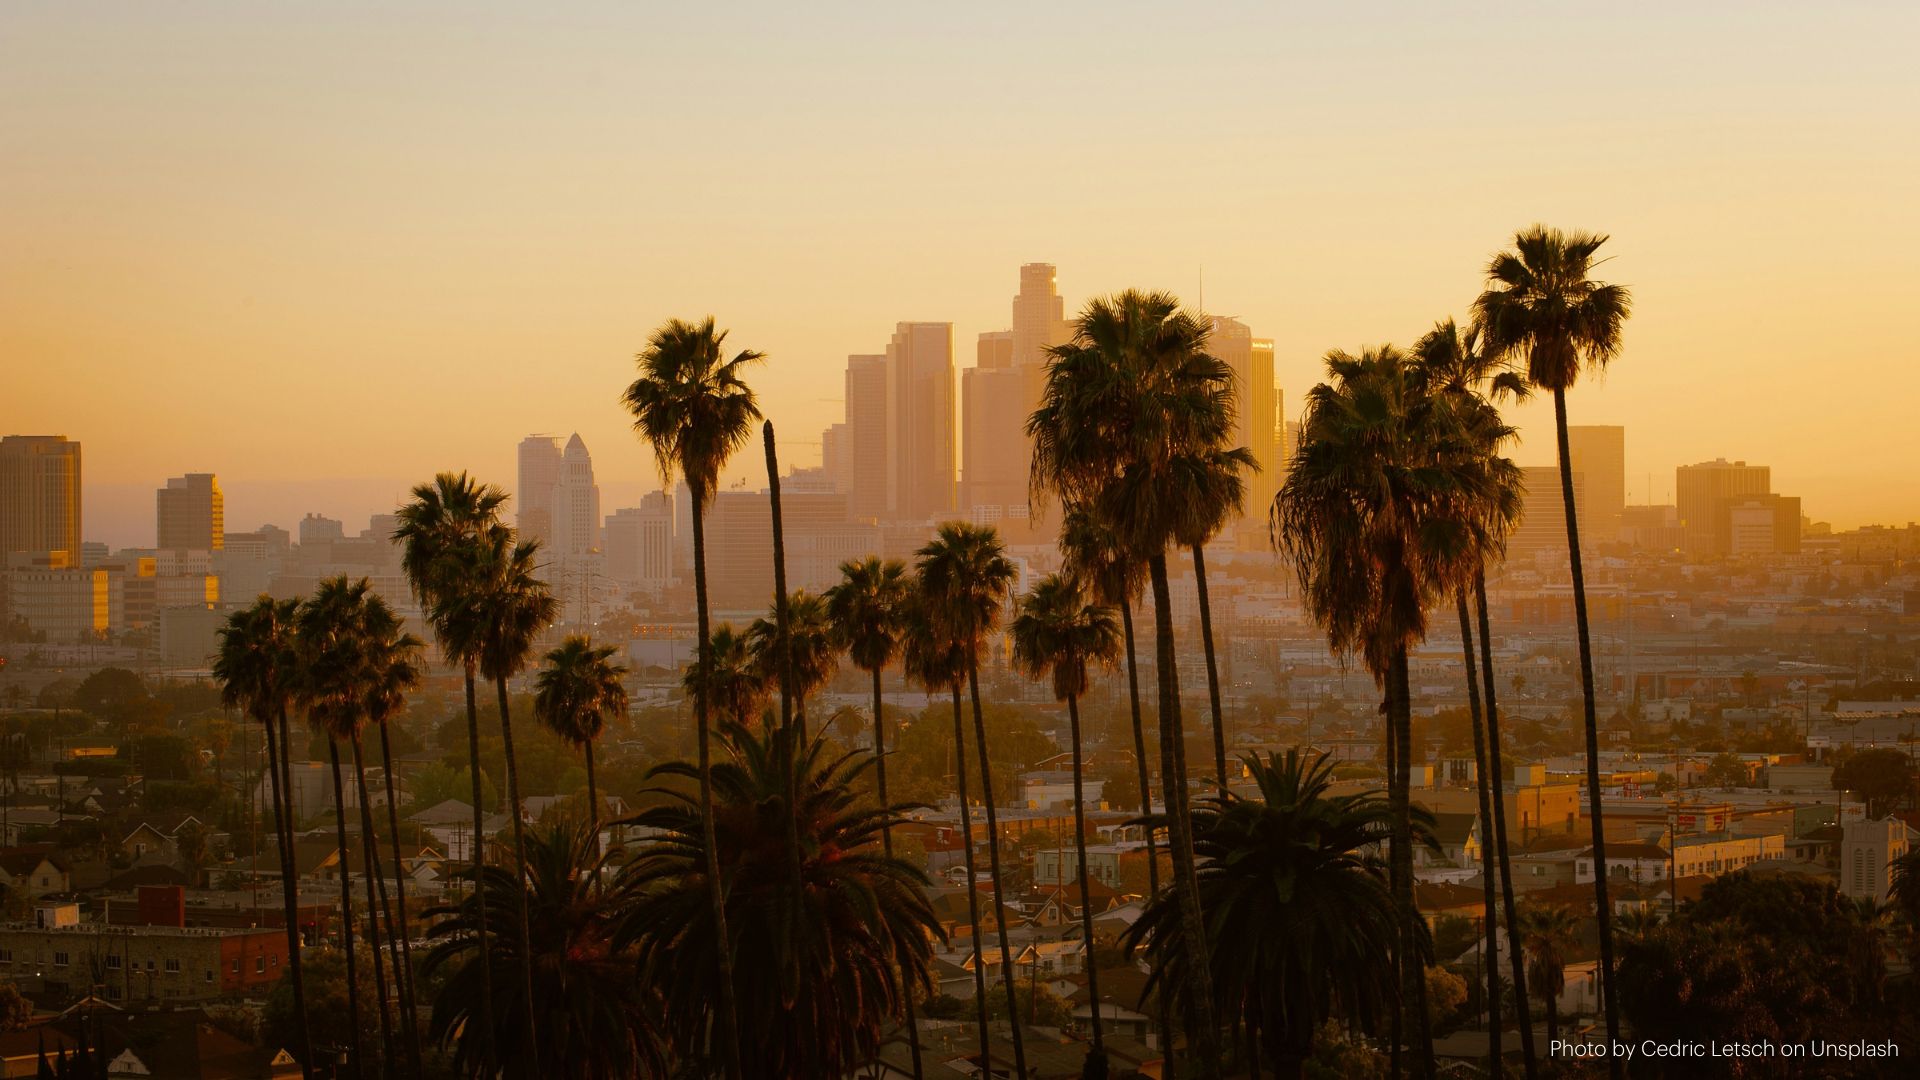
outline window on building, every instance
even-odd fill
[[[53,965],[63,967],[70,965],[70,958],[69,953],[65,951],[55,951],[53,955]]]
[[[235,958],[230,963],[231,970],[233,974],[239,974],[241,967],[241,959]]]
[[[215,970],[210,968],[205,971],[205,982],[212,984],[215,980]]]
[[[169,958],[164,961],[164,970],[170,974],[179,973],[181,970],[181,962],[177,959]]]
[[[0,964],[11,964],[13,960],[12,949],[0,948]]]
[[[109,954],[106,959],[106,965],[108,969],[115,970],[121,969],[123,964],[123,959],[120,955],[114,954]]]
[[[266,970],[266,958],[262,957],[257,957],[255,963],[255,968],[256,974],[263,974]]]

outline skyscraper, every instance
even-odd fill
[[[849,355],[845,378],[845,413],[848,432],[846,457],[850,464],[849,487],[849,514],[856,519],[884,519],[890,517],[890,502],[895,468],[890,417],[892,402],[890,368],[885,355]]]
[[[219,551],[223,549],[225,532],[223,497],[215,476],[208,472],[170,479],[156,494],[156,547],[163,550]]]
[[[1557,465],[1522,467],[1523,490],[1519,520],[1508,539],[1508,560],[1517,564],[1534,562],[1542,555],[1551,554],[1565,560],[1567,543],[1561,475]],[[1586,485],[1585,477],[1577,472],[1573,476],[1576,508],[1583,502]],[[1583,532],[1583,542],[1591,544]]]
[[[557,439],[549,435],[528,435],[518,446],[518,481],[515,500],[515,522],[522,539],[539,540],[545,547],[553,539],[553,495],[561,475],[563,456]]]
[[[0,569],[4,569],[7,555],[18,552],[60,553],[68,565],[79,565],[82,539],[82,468],[80,443],[59,436],[10,435],[0,439]]]
[[[829,426],[822,432],[822,467],[835,493],[846,494],[852,489],[853,461],[851,434],[848,424],[841,422]]]
[[[1568,431],[1570,457],[1575,473],[1585,478],[1584,497],[1577,507],[1583,543],[1590,547],[1617,542],[1620,537],[1622,511],[1625,504],[1625,483],[1624,426],[1570,425]]]
[[[1716,458],[1715,461],[1676,467],[1676,503],[1683,531],[1683,548],[1692,555],[1729,554],[1731,546],[1730,506],[1748,499],[1767,495],[1771,492],[1770,467]]]
[[[1014,332],[998,331],[979,334],[976,364],[962,372],[962,507],[973,520],[990,525],[1026,508],[1030,442],[1023,427],[1031,409],[1028,394],[1028,372],[1013,365]]]
[[[1071,326],[1064,316],[1064,303],[1056,288],[1056,266],[1046,263],[1029,263],[1020,267],[1020,288],[1012,302],[1012,365],[1025,368],[1044,367],[1047,348],[1066,343],[1071,335]]]
[[[956,507],[956,465],[952,323],[940,322],[899,322],[886,350],[887,363],[891,372],[893,397],[890,421],[895,469],[890,502],[893,519],[915,521],[952,515]]]
[[[604,531],[606,572],[615,582],[647,589],[663,589],[671,583],[673,576],[673,501],[665,491],[655,491],[644,495],[638,508],[619,509],[606,519]]]
[[[1279,398],[1274,379],[1274,344],[1272,339],[1254,337],[1249,327],[1233,317],[1213,316],[1208,352],[1232,368],[1236,415],[1233,443],[1251,450],[1260,470],[1245,476],[1246,487],[1243,511],[1249,516],[1263,520],[1281,481],[1282,452],[1276,435],[1279,413]]]
[[[563,453],[558,476],[551,488],[548,500],[551,528],[546,561],[556,562],[565,559],[585,556],[599,549],[600,498],[590,456],[581,437],[576,433],[570,437]]]

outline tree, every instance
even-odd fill
[[[1739,755],[1728,752],[1723,752],[1715,755],[1710,761],[1702,776],[1704,786],[1728,788],[1747,785],[1751,778],[1751,774],[1746,764]]]
[[[493,1020],[505,1059],[528,1062],[532,1075],[593,1077],[618,1080],[667,1075],[665,1050],[656,1019],[660,999],[628,950],[616,944],[621,908],[594,894],[606,861],[589,826],[564,821],[534,835],[528,845],[528,862],[517,868],[485,867],[481,881],[460,903],[429,909],[431,947],[423,963],[423,975],[440,983],[432,1005],[430,1035],[451,1052],[454,1071],[465,1078],[493,1076],[478,1028],[487,1022],[475,969],[495,967],[492,983],[502,988]],[[524,956],[533,956],[534,994],[524,995],[519,978]],[[523,904],[534,912],[531,938],[520,939],[516,912]],[[493,908],[491,925],[501,928],[483,940],[476,932],[482,908]],[[523,1031],[541,1031],[539,1045],[525,1044]]]
[[[392,847],[395,912],[387,912],[388,940],[410,1065],[415,1076],[421,1075],[421,1035],[419,1031],[406,890],[407,874],[399,827],[392,732],[393,721],[405,707],[407,693],[418,686],[422,677],[422,641],[402,631],[402,620],[377,596],[371,598],[363,614],[362,637],[366,717],[379,730],[389,836]],[[361,747],[355,746],[355,764],[363,814],[363,829],[370,854],[374,849],[375,833],[365,779]],[[381,907],[386,913],[385,878],[380,877]]]
[[[1390,837],[1398,824],[1396,811],[1378,793],[1331,794],[1332,775],[1325,755],[1306,758],[1298,752],[1246,759],[1259,798],[1243,798],[1222,790],[1194,812],[1195,848],[1205,859],[1198,877],[1214,932],[1205,951],[1194,948],[1176,894],[1156,897],[1123,939],[1130,949],[1144,949],[1151,966],[1148,987],[1178,981],[1196,971],[1211,983],[1215,998],[1241,1012],[1280,1078],[1303,1077],[1321,1024],[1336,1014],[1370,1032],[1394,1004],[1393,954],[1400,921],[1375,849]]]
[[[338,948],[321,947],[310,950],[303,969],[307,997],[311,1006],[311,1031],[314,1044],[319,1047],[341,1047],[370,1043],[378,1037],[371,1020],[376,1010],[369,994],[358,982],[348,983],[345,972],[345,954]],[[293,973],[289,966],[268,994],[261,1009],[260,1028],[262,1046],[276,1049],[295,1045],[299,1036],[299,1010],[293,1001]]]
[[[293,872],[291,801],[282,774],[286,719],[298,682],[298,660],[295,638],[299,601],[279,601],[263,596],[250,606],[232,613],[218,631],[219,644],[212,669],[227,706],[241,709],[266,730],[268,783],[274,817],[276,851],[281,868],[283,915],[289,961],[287,976],[292,1019],[287,1044],[297,1053],[306,1080],[313,1080],[313,1057],[306,998],[299,927],[297,885]]]
[[[690,699],[703,700],[721,722],[748,725],[759,719],[770,697],[769,683],[757,663],[746,635],[737,631],[727,622],[714,628],[707,645],[708,662],[703,667],[697,659],[683,672],[682,685]]]
[[[1513,249],[1493,256],[1487,270],[1489,285],[1473,305],[1490,355],[1520,362],[1532,387],[1553,394],[1559,470],[1569,545],[1568,549],[1582,683],[1589,800],[1600,955],[1600,973],[1609,1039],[1620,1040],[1619,1011],[1613,984],[1613,949],[1599,764],[1598,735],[1591,647],[1565,398],[1583,371],[1601,372],[1620,351],[1623,325],[1631,311],[1631,296],[1625,287],[1591,279],[1596,254],[1608,239],[1605,235],[1561,231],[1536,224],[1516,234]],[[1619,1080],[1625,1070],[1618,1057],[1608,1057],[1610,1075]]]
[[[1221,446],[1232,424],[1230,367],[1205,352],[1208,326],[1168,294],[1131,291],[1090,302],[1075,323],[1072,341],[1050,350],[1041,402],[1026,426],[1034,441],[1031,488],[1036,504],[1056,495],[1068,506],[1087,506],[1130,557],[1144,559],[1153,591],[1162,773],[1175,882],[1188,941],[1204,942],[1206,935],[1189,832],[1184,737],[1165,554],[1190,519],[1191,458]],[[1197,969],[1185,989],[1189,1036],[1201,1075],[1211,1080],[1221,1074],[1219,1034],[1209,983]]]
[[[1565,987],[1564,971],[1567,961],[1577,945],[1578,917],[1571,909],[1560,905],[1540,903],[1521,908],[1517,948],[1528,954],[1528,981],[1540,997],[1546,1013],[1549,1045],[1559,1037],[1557,1000]]]
[[[710,316],[698,324],[675,319],[655,330],[637,360],[641,375],[627,388],[622,400],[635,419],[635,428],[652,447],[663,484],[678,470],[690,489],[697,618],[698,668],[703,673],[712,669],[703,515],[715,492],[720,467],[749,440],[753,421],[761,418],[753,393],[741,377],[743,367],[763,359],[763,354],[746,349],[727,359],[722,352],[726,336]],[[703,691],[693,695],[704,817],[703,846],[708,858],[706,878],[711,919],[716,931],[720,1013],[713,1035],[717,1054],[731,1080],[740,1080],[732,954],[712,814],[708,701]]]
[[[125,668],[107,667],[88,674],[73,692],[72,705],[94,716],[117,726],[124,726],[143,714],[151,699],[140,676]]]
[[[782,663],[792,664],[792,710],[804,731],[806,698],[830,682],[838,669],[838,651],[825,597],[799,589],[789,595],[787,606],[789,648],[782,654],[777,619],[771,616],[754,620],[744,635],[754,668],[765,687],[780,686]]]
[[[1000,840],[989,750],[978,679],[979,659],[990,633],[997,627],[1016,569],[1006,558],[997,532],[991,527],[951,521],[938,527],[935,538],[916,553],[916,572],[924,615],[934,626],[939,637],[957,651],[967,679],[978,751],[995,911],[1005,910],[1004,883],[1000,855]],[[1016,1075],[1024,1076],[1027,1070],[1023,1036],[1018,1018],[1010,1018],[1009,1025]],[[1004,930],[999,934],[1003,978],[1011,995],[1015,978],[1010,943]]]
[[[601,806],[595,772],[594,748],[608,718],[625,715],[629,699],[621,680],[627,669],[612,660],[621,651],[617,645],[595,646],[587,636],[571,635],[545,656],[545,665],[536,680],[535,717],[550,730],[583,752],[588,786],[588,825],[598,875]]]
[[[11,980],[0,984],[0,1032],[15,1032],[25,1028],[34,1015],[34,1006],[19,990]]]
[[[1176,522],[1176,540],[1192,549],[1201,634],[1206,666],[1214,753],[1215,776],[1220,784],[1226,784],[1227,751],[1204,557],[1205,544],[1240,511],[1246,485],[1241,471],[1257,471],[1260,465],[1249,449],[1212,445],[1176,458],[1173,491],[1181,503]],[[1232,414],[1232,389],[1229,383],[1222,408]]]
[[[796,726],[758,731],[730,724],[722,734],[734,760],[710,768],[717,839],[738,951],[770,961],[782,977],[743,973],[734,994],[741,1003],[743,1068],[752,1076],[841,1076],[871,1058],[879,1046],[883,1019],[901,1014],[909,988],[928,989],[937,922],[923,892],[927,880],[916,867],[873,850],[887,826],[898,822],[905,806],[862,807],[854,781],[874,760],[862,750],[829,759],[817,737],[801,746]],[[665,789],[668,799],[631,819],[656,837],[640,848],[616,885],[621,922],[616,943],[633,945],[646,982],[659,988],[662,1025],[685,1059],[697,1061],[719,992],[713,984],[719,940],[705,897],[705,810],[693,797]],[[788,821],[797,821],[802,839],[801,894],[792,891]],[[658,776],[695,781],[701,771],[694,763],[674,762],[654,770]],[[797,792],[797,806],[787,803],[789,789]]]
[[[1090,669],[1095,666],[1110,667],[1118,659],[1122,644],[1120,624],[1113,609],[1085,602],[1077,580],[1052,574],[1039,582],[1021,602],[1012,626],[1014,661],[1032,678],[1050,677],[1054,696],[1068,705],[1074,790],[1075,837],[1082,929],[1086,952],[1089,997],[1092,1003],[1092,1056],[1105,1058],[1097,967],[1093,957],[1093,910],[1089,891],[1081,727],[1078,700],[1090,687]]]
[[[1865,802],[1868,819],[1876,820],[1885,817],[1899,800],[1909,795],[1913,786],[1915,775],[1912,759],[1904,752],[1888,748],[1870,748],[1847,756],[1833,771],[1832,781],[1835,789],[1843,792],[1852,791]]]
[[[478,641],[453,623],[454,598],[465,588],[484,537],[498,524],[505,493],[462,474],[443,473],[412,489],[412,500],[400,507],[394,539],[403,547],[401,565],[414,595],[427,611],[429,624],[447,662],[463,669],[473,821],[472,880],[479,881],[485,860],[484,826],[485,808],[476,689]],[[490,966],[480,968],[481,1015],[493,1017]],[[480,1036],[489,1065],[497,1067],[499,1060],[490,1048],[494,1024],[481,1024]],[[477,909],[475,930],[481,949],[487,949],[487,912],[484,905]]]

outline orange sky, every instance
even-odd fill
[[[773,360],[754,378],[796,464],[817,458],[818,429],[837,419],[845,354],[879,350],[895,320],[953,320],[962,364],[978,331],[1004,328],[1020,262],[1054,261],[1070,309],[1090,294],[1138,284],[1193,294],[1204,266],[1206,305],[1276,339],[1285,406],[1292,415],[1326,348],[1409,339],[1471,302],[1485,257],[1515,228],[1535,220],[1613,233],[1606,275],[1633,286],[1639,306],[1616,370],[1572,398],[1573,422],[1628,424],[1629,501],[1670,498],[1673,465],[1722,455],[1772,464],[1777,488],[1836,526],[1920,519],[1912,298],[1920,289],[1920,81],[1909,53],[1920,19],[1915,5],[1474,6],[1440,21],[1417,5],[1306,15],[1233,4],[1180,17],[1157,5],[741,8],[722,15],[596,3],[534,14],[504,5],[357,6],[11,4],[0,24],[0,432],[63,433],[86,444],[88,539],[152,543],[152,488],[186,470],[220,473],[236,529],[321,510],[357,526],[434,469],[463,466],[510,486],[515,442],[528,431],[583,433],[614,508],[651,479],[616,401],[647,330],[667,316],[712,314]],[[1522,415],[1527,463],[1551,457],[1543,411]]]

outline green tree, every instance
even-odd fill
[[[741,377],[743,368],[762,359],[764,354],[744,349],[728,360],[722,351],[727,332],[718,330],[711,316],[696,324],[674,319],[655,330],[637,361],[641,373],[622,396],[640,434],[652,446],[663,483],[679,471],[690,491],[697,619],[698,667],[704,673],[712,668],[703,514],[714,496],[720,467],[750,439],[752,421],[762,418],[753,393]],[[709,704],[703,691],[693,694],[703,813],[703,848],[708,857],[706,879],[712,923],[716,930],[720,1014],[713,1035],[716,1052],[731,1080],[741,1080],[736,1035],[739,1029],[731,948],[712,815]]]
[[[1915,775],[1912,759],[1904,752],[1888,748],[1870,748],[1847,756],[1833,771],[1832,782],[1836,790],[1854,792],[1865,802],[1867,817],[1876,820],[1885,817],[1899,800],[1909,795],[1913,787]]]
[[[689,699],[706,702],[709,710],[723,723],[750,725],[759,719],[770,698],[770,683],[757,663],[746,635],[724,622],[713,629],[707,645],[707,661],[703,666],[698,659],[683,672],[682,686]]]
[[[421,1036],[418,1025],[406,888],[407,867],[402,848],[398,815],[393,744],[390,734],[396,717],[405,707],[407,693],[418,686],[422,677],[422,641],[402,631],[402,620],[378,596],[372,596],[362,613],[361,638],[366,718],[379,732],[389,834],[393,859],[394,909],[388,909],[384,874],[377,879],[381,909],[387,922],[389,950],[409,1062],[414,1075],[421,1075]],[[376,836],[366,784],[363,750],[355,745],[355,768],[362,809],[363,832],[370,853],[375,851]]]
[[[787,607],[789,649],[785,650],[792,666],[792,710],[799,724],[805,729],[805,704],[808,697],[830,682],[837,671],[839,649],[834,640],[834,629],[824,597],[804,590],[796,590],[789,595]],[[745,636],[755,669],[766,687],[780,686],[782,657],[777,618],[771,613],[751,623]]]
[[[1216,777],[1224,785],[1228,758],[1204,554],[1205,544],[1241,511],[1245,487],[1242,472],[1258,471],[1260,464],[1249,449],[1213,445],[1176,457],[1173,493],[1182,501],[1176,520],[1176,539],[1192,551],[1201,634],[1206,668]],[[1232,414],[1232,387],[1229,383],[1222,408]],[[1217,438],[1226,439],[1232,432],[1223,430]]]
[[[1487,269],[1488,286],[1473,306],[1490,355],[1514,358],[1524,368],[1529,384],[1553,396],[1561,491],[1565,514],[1583,697],[1589,803],[1600,954],[1600,973],[1609,1039],[1620,1040],[1619,1011],[1613,984],[1614,952],[1611,930],[1592,656],[1565,397],[1584,371],[1601,372],[1620,352],[1623,326],[1631,311],[1631,295],[1625,287],[1596,281],[1591,276],[1606,235],[1571,232],[1536,225],[1516,233],[1513,249],[1494,255]],[[1624,1068],[1618,1057],[1608,1057],[1610,1075],[1619,1080]]]
[[[1549,1044],[1559,1037],[1557,1002],[1565,987],[1565,966],[1577,945],[1579,919],[1571,909],[1561,905],[1538,903],[1521,908],[1517,947],[1528,956],[1528,983],[1539,995],[1546,1014]]]
[[[356,1046],[373,1042],[379,1036],[371,1021],[377,1009],[368,992],[359,983],[347,981],[344,954],[339,948],[319,947],[309,950],[304,965],[305,995],[311,1006],[311,1037],[316,1048]],[[260,1036],[263,1046],[275,1049],[296,1046],[301,1034],[301,1013],[294,1000],[292,972],[290,966],[269,992],[261,1009]]]
[[[594,748],[609,717],[625,716],[629,699],[621,680],[628,669],[612,660],[621,651],[617,645],[595,646],[589,638],[573,634],[545,656],[545,665],[537,677],[534,716],[547,728],[581,750],[585,762],[589,809],[587,820],[598,873],[600,820],[603,809],[596,780]]]

